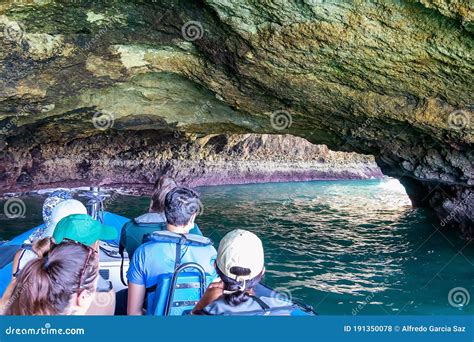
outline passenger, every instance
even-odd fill
[[[177,185],[174,179],[166,176],[161,176],[155,183],[148,212],[126,223],[122,229],[121,244],[122,245],[121,250],[126,250],[130,259],[132,259],[134,251],[142,244],[144,235],[160,230],[166,230],[165,203],[166,195],[172,190],[177,187]],[[196,223],[189,233],[203,236],[202,233]]]
[[[97,251],[99,250],[99,240],[113,240],[117,238],[117,232],[115,228],[111,226],[104,225],[92,218],[91,216],[83,214],[74,214],[64,218],[57,224],[53,234],[53,238],[56,243],[59,243],[66,239],[78,242],[90,247]],[[96,290],[93,301],[87,314],[90,315],[113,315],[115,310],[115,292],[111,282],[105,279],[99,274]]]
[[[283,315],[290,315],[289,310],[282,310],[293,305],[283,298],[256,297],[254,290],[261,280],[265,272],[264,263],[264,253],[261,241],[256,235],[248,231],[238,229],[230,232],[224,236],[219,245],[216,265],[216,269],[221,281],[210,285],[204,295],[192,311],[196,315],[256,315],[271,314],[271,309]]]
[[[35,259],[37,257],[35,242],[41,239],[48,238],[52,236],[58,222],[63,218],[73,214],[87,214],[87,209],[81,202],[73,199],[67,199],[55,204],[54,208],[43,216],[45,219],[45,227],[42,229],[41,234],[36,235],[35,240],[29,240],[33,243],[25,245],[17,252],[13,261],[12,276],[14,278],[19,274],[28,261]]]
[[[130,315],[142,315],[147,289],[152,288],[157,285],[160,276],[164,274],[172,274],[175,269],[176,253],[178,245],[170,242],[158,243],[151,241],[140,246],[136,251],[131,261],[127,276],[129,285],[128,292],[128,302],[127,313]],[[194,227],[194,221],[199,209],[200,202],[198,194],[193,190],[181,187],[179,187],[170,191],[166,196],[164,210],[167,221],[167,231],[180,234],[188,234],[190,230]],[[191,245],[181,251],[181,263],[193,262],[202,266],[211,281],[216,278],[214,264],[216,256],[216,250],[212,245],[201,247]],[[147,295],[147,306],[148,312],[150,315],[154,301],[153,295]]]
[[[165,203],[166,195],[172,190],[178,186],[174,179],[170,177],[161,176],[155,183],[151,199],[149,208],[149,212],[140,216],[136,218],[137,221],[142,222],[147,222],[166,223],[165,208]]]
[[[19,276],[13,291],[11,299],[6,308],[5,315],[82,315],[86,313],[92,303],[97,281],[99,265],[97,251],[80,243],[65,240],[59,245],[50,244],[50,239],[46,238],[42,245],[43,249],[36,251],[40,257],[28,263]]]
[[[36,244],[42,239],[51,237],[54,231],[56,225],[62,218],[72,214],[83,214],[87,213],[85,206],[79,201],[72,199],[65,199],[71,196],[67,191],[57,191],[47,198],[43,205],[43,218],[46,225],[33,233],[20,249],[15,254],[12,264],[12,278],[10,283],[4,293],[2,298],[2,302],[7,302],[9,299],[14,286],[16,278],[28,262],[37,258],[37,248],[42,248]]]
[[[50,224],[51,216],[53,209],[60,203],[67,200],[72,199],[71,191],[66,190],[57,190],[48,195],[48,196],[43,203],[42,209],[42,213],[43,221],[44,225],[39,228],[32,233],[24,243],[32,243],[37,240],[47,237],[43,235],[43,234]]]
[[[98,252],[99,246],[98,240],[114,240],[117,236],[117,232],[115,228],[103,225],[88,215],[84,214],[74,214],[66,216],[56,224],[56,222],[63,213],[60,206],[62,203],[53,211],[51,221],[55,228],[52,236],[55,243],[60,243],[63,239],[67,239],[75,241],[91,247]],[[97,288],[95,293],[93,302],[89,310],[88,314],[93,315],[113,315],[115,308],[115,293],[111,282],[99,275],[97,283]],[[35,252],[35,256],[33,260],[37,258],[37,254],[41,255],[45,244],[49,245],[49,237],[35,242],[32,248]],[[2,298],[2,303],[8,303],[12,295],[12,291],[15,285],[15,280],[10,284]],[[63,202],[65,207],[69,200]]]

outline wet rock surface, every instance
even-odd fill
[[[207,0],[197,1],[116,2],[112,4],[84,1],[65,2],[31,1],[0,4],[0,118],[2,127],[3,169],[22,168],[25,160],[40,164],[46,160],[35,161],[33,147],[66,146],[88,144],[93,137],[100,143],[114,139],[110,145],[129,144],[119,137],[152,130],[179,131],[202,137],[217,134],[274,133],[300,136],[316,144],[327,144],[330,149],[372,154],[385,174],[399,178],[406,187],[415,205],[430,206],[436,210],[441,220],[469,232],[473,225],[473,98],[473,1],[331,2],[306,0],[297,2],[277,1],[272,2]],[[0,175],[4,185],[15,186],[7,172]],[[69,153],[66,147],[56,153]]]

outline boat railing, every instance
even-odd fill
[[[84,197],[88,199],[87,203],[87,207],[89,215],[94,219],[104,223],[104,214],[105,210],[104,206],[104,202],[110,195],[105,193],[100,190],[100,187],[90,187],[91,190],[79,195],[80,197]]]

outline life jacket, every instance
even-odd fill
[[[166,231],[167,226],[166,222],[141,222],[136,219],[133,219],[123,225],[121,232],[119,246],[119,253],[122,259],[120,269],[120,278],[124,286],[128,286],[128,285],[125,279],[123,270],[125,257],[124,251],[126,250],[130,261],[132,258],[134,253],[139,246],[144,243],[144,237],[156,231]],[[196,223],[189,233],[202,236],[202,233]]]
[[[120,255],[124,256],[123,255],[124,250],[126,250],[130,260],[131,260],[136,249],[144,242],[143,240],[145,235],[150,234],[156,231],[166,231],[167,226],[166,222],[141,222],[136,219],[132,219],[132,220],[124,224],[121,231],[119,250]],[[190,230],[190,234],[201,235],[202,237],[202,233],[196,223],[193,228]]]
[[[166,230],[166,222],[154,223],[144,223],[138,222],[134,219],[124,224],[121,231],[119,248],[119,252],[122,256],[124,250],[126,250],[130,260],[132,258],[133,254],[138,247],[143,243],[143,237],[148,234],[158,231]]]
[[[251,296],[247,301],[243,302],[236,306],[232,306],[226,303],[223,295],[202,309],[196,312],[197,315],[217,315],[232,316],[236,315],[247,316],[287,316],[306,315],[296,304],[288,300],[283,300],[280,298],[263,297]]]
[[[173,316],[186,314],[190,312],[202,297],[208,285],[208,280],[204,268],[200,265],[194,262],[182,263],[182,251],[190,246],[201,248],[202,247],[208,247],[212,245],[212,241],[208,238],[191,234],[178,234],[167,231],[156,231],[145,236],[145,241],[149,243],[171,243],[176,244],[176,248],[174,272],[161,275],[158,279],[157,284],[146,289],[147,295],[153,295],[153,301],[147,303],[152,306],[147,308],[147,315],[169,315]]]

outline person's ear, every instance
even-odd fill
[[[87,311],[91,304],[93,300],[94,296],[94,294],[87,290],[83,290],[77,294],[76,302],[76,306],[78,307],[80,311]]]
[[[195,219],[197,215],[197,213],[194,213],[191,217],[189,223],[190,227],[192,225],[194,225]]]

